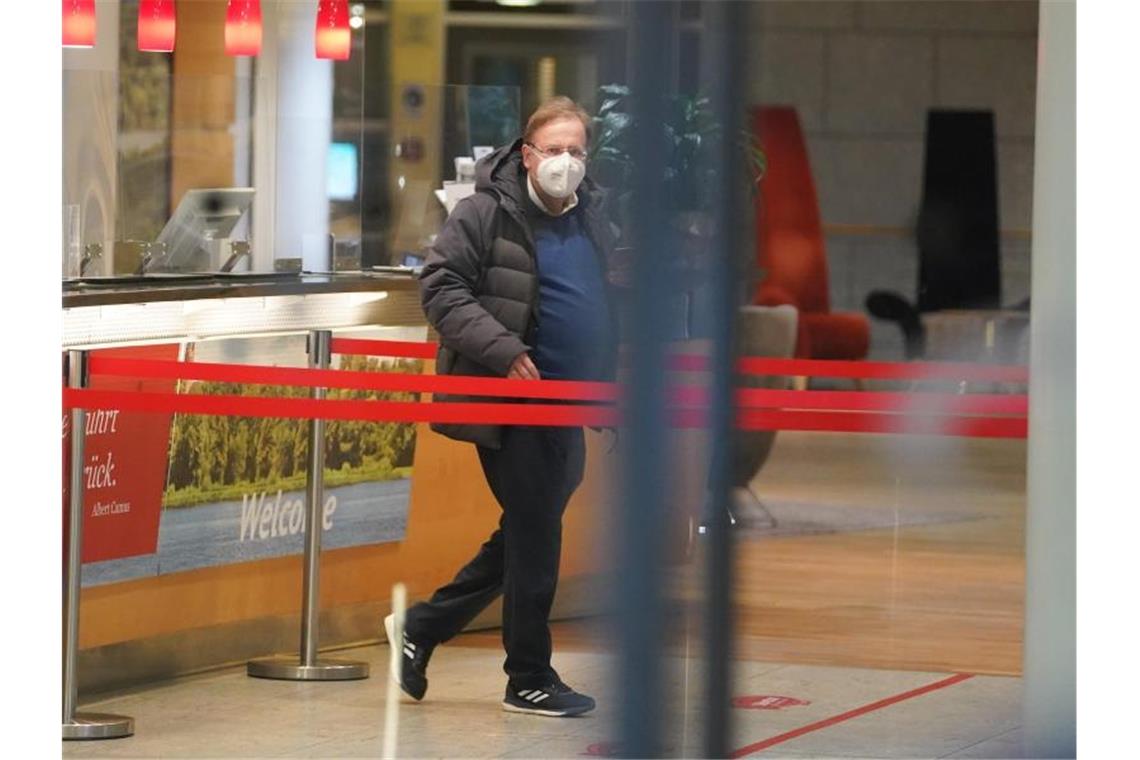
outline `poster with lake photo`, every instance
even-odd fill
[[[168,464],[156,554],[85,564],[84,586],[303,553],[305,522],[305,476],[308,457],[308,420],[177,414],[171,427]],[[332,420],[326,421],[322,550],[402,540],[405,535],[416,437],[414,424]],[[185,361],[292,367],[307,367],[304,334],[211,340],[186,345]],[[180,380],[178,392],[270,397],[308,397],[309,388]],[[421,373],[422,360],[333,354],[332,367],[345,370]],[[353,330],[352,338],[425,341],[426,327]],[[329,388],[328,399],[413,401],[418,394]]]

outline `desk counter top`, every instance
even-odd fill
[[[360,271],[332,273],[226,273],[170,274],[92,278],[64,281],[62,295],[64,308],[118,304],[181,301],[211,298],[230,298],[327,293],[405,290],[418,291],[418,280],[410,275]]]
[[[349,272],[329,274],[231,274],[159,275],[94,279],[65,283],[63,291],[63,348],[93,348],[259,334],[280,334],[374,326],[415,326],[424,324],[417,278],[406,274]]]

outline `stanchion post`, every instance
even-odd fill
[[[82,556],[83,509],[85,489],[84,477],[86,410],[74,407],[70,415],[71,427],[68,554],[65,572],[64,615],[65,634],[64,640],[62,739],[66,740],[104,739],[125,737],[134,734],[134,718],[113,714],[77,712],[78,692],[77,663]],[[68,385],[72,388],[84,388],[87,380],[87,355],[85,351],[71,350],[68,357]]]
[[[364,679],[370,675],[368,662],[326,659],[318,660],[319,628],[320,560],[323,525],[325,419],[314,418],[310,423],[306,500],[305,548],[303,568],[303,587],[300,659],[277,657],[256,659],[247,663],[248,676],[271,679],[319,681]],[[307,346],[309,368],[328,369],[331,363],[331,332],[327,330],[310,331]],[[313,387],[312,399],[324,400],[327,390],[323,387]]]
[[[323,528],[324,485],[323,481],[326,420],[315,418],[310,421],[306,499],[308,527],[305,538],[301,639],[301,659],[304,666],[316,665],[319,633],[319,591],[320,587],[319,566]],[[327,331],[317,331],[310,334],[307,347],[310,368],[327,369],[331,366],[331,334]],[[324,387],[313,387],[312,395],[313,400],[323,400],[328,393]]]

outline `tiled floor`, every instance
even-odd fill
[[[741,532],[737,555],[735,697],[786,697],[793,701],[780,709],[735,708],[732,746],[737,756],[843,758],[1021,757],[1021,680],[1015,676],[978,675],[908,697],[961,671],[998,674],[1020,672],[1024,570],[1025,442],[781,434],[771,460],[754,486],[778,520],[776,530]],[[381,757],[388,648],[377,644],[341,654],[371,661],[374,676],[359,682],[297,683],[250,679],[240,668],[153,686],[82,706],[93,711],[120,712],[136,718],[136,735],[126,739],[63,745],[64,758],[142,758]],[[430,668],[431,687],[424,703],[401,701],[397,757],[482,758],[567,758],[615,756],[621,694],[612,682],[612,651],[594,621],[555,625],[555,665],[568,683],[599,698],[599,709],[583,719],[549,719],[504,712],[499,708],[505,682],[498,632],[468,633],[435,653]],[[693,556],[665,585],[677,612],[669,640],[675,647],[660,702],[667,713],[662,753],[671,757],[698,757],[701,749],[701,664],[683,660],[686,632],[697,629],[684,610],[702,599],[702,547],[698,542]]]
[[[252,679],[241,668],[190,678],[83,705],[84,709],[127,714],[136,719],[136,735],[127,739],[64,743],[64,758],[156,758],[381,757],[386,686],[387,646],[372,646],[338,654],[372,662],[373,677],[356,682],[298,683]],[[609,681],[612,663],[606,654],[559,650],[554,663],[567,682],[598,697],[599,710],[577,720],[541,718],[502,712],[501,653],[484,645],[470,646],[462,638],[436,652],[430,668],[431,687],[424,703],[401,701],[397,757],[452,757],[569,758],[615,755],[618,697]],[[765,757],[1020,757],[1021,680],[1016,678],[978,676],[803,733],[754,753]],[[734,748],[740,750],[946,679],[948,674],[740,662],[735,669],[736,696],[782,696],[805,702],[778,709],[734,709]],[[697,665],[671,659],[665,700],[670,716],[664,751],[668,756],[695,756],[700,748],[700,683]]]

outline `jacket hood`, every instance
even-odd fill
[[[524,141],[520,136],[512,143],[503,146],[478,161],[476,165],[476,191],[490,192],[497,195],[500,200],[510,200],[518,209],[524,209],[528,194],[526,187],[526,171],[523,165],[521,150]],[[604,191],[590,178],[587,170],[587,175],[583,180],[577,191],[580,203],[584,205],[595,205]]]

